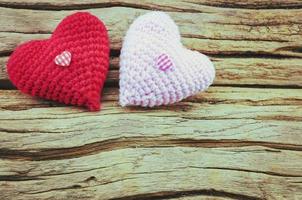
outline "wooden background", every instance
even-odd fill
[[[248,200],[271,199],[302,199],[302,19],[302,0],[120,0],[0,0],[0,200],[37,199],[109,199],[113,200],[150,199],[188,200],[197,199],[241,199]],[[101,112],[89,113],[84,109],[66,106],[52,102],[36,99],[18,92],[8,79],[5,64],[13,49],[22,42],[32,39],[48,38],[58,23],[76,10],[87,10],[104,21],[109,30],[111,41],[111,66],[102,101],[103,108]],[[168,12],[180,27],[184,46],[208,54],[216,65],[217,75],[214,85],[207,92],[199,94],[175,105],[151,109],[135,108],[122,108],[118,106],[118,58],[123,36],[134,19],[150,10],[160,10]]]

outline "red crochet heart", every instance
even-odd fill
[[[52,35],[49,39],[32,41],[23,44],[17,47],[7,63],[7,69],[10,79],[16,87],[25,93],[35,96],[68,104],[88,107],[89,110],[96,111],[100,109],[100,94],[105,81],[109,66],[109,43],[108,34],[105,26],[97,17],[85,12],[79,12],[65,18],[58,26]],[[56,57],[66,51],[71,53],[71,60],[68,66],[61,66],[55,63]]]

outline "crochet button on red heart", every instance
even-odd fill
[[[17,47],[7,63],[7,69],[10,79],[16,87],[23,92],[31,95],[72,105],[85,106],[92,111],[96,111],[100,109],[100,94],[106,78],[109,66],[109,43],[108,34],[105,26],[97,17],[85,12],[79,12],[65,18],[58,26],[52,35],[49,39],[32,41],[23,44]],[[67,55],[67,61],[59,60],[61,58]]]

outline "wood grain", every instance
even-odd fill
[[[162,199],[171,197],[211,195],[213,197],[229,197],[233,199],[259,200],[264,199],[299,199],[301,195],[301,168],[296,168],[299,164],[302,156],[301,152],[282,150],[277,151],[264,147],[223,148],[173,147],[159,147],[147,148],[137,146],[84,157],[62,160],[48,160],[36,162],[28,161],[17,161],[3,160],[0,165],[1,174],[7,174],[0,177],[4,199],[8,199],[12,196],[16,199],[72,199],[76,198],[87,199]]]
[[[50,107],[43,101],[22,94],[13,90],[2,90],[0,121],[0,138],[4,138],[0,144],[0,187],[3,192],[2,199],[38,199],[63,199],[67,198],[98,199],[184,199],[212,198],[233,199],[298,199],[302,196],[301,175],[302,148],[301,141],[301,114],[302,94],[299,89],[274,89],[266,90],[254,88],[212,87],[208,92],[200,94],[174,106],[146,110],[138,108],[123,109],[116,106],[117,88],[106,88],[104,92],[103,110],[99,113],[89,113],[77,108],[67,108],[57,104]]]
[[[0,130],[0,137],[6,139],[0,145],[1,149],[22,150],[29,149],[33,150],[37,149],[62,148],[60,152],[64,154],[64,148],[71,148],[75,146],[83,146],[96,143],[108,146],[109,150],[113,150],[112,144],[123,142],[120,138],[134,137],[137,143],[145,144],[144,141],[150,138],[158,141],[160,146],[176,143],[178,139],[188,139],[188,143],[182,145],[197,145],[199,139],[202,146],[208,139],[211,147],[221,140],[227,139],[225,145],[246,146],[263,145],[278,149],[301,149],[301,129],[302,95],[299,89],[273,89],[269,90],[238,88],[213,87],[207,92],[195,96],[175,105],[151,109],[133,108],[122,108],[117,105],[117,89],[106,89],[103,94],[105,98],[102,104],[102,112],[90,113],[82,109],[62,106],[26,96],[16,91],[1,91],[1,97]],[[9,151],[4,151],[0,157],[9,155]],[[77,156],[73,152],[70,157]],[[124,144],[128,146],[128,139]],[[98,132],[103,132],[99,136]],[[244,141],[252,141],[247,143]],[[57,156],[46,154],[50,156]]]
[[[207,12],[190,13],[184,12],[171,12],[170,14],[179,26],[183,39],[184,44],[190,48],[210,54],[236,55],[269,56],[282,56],[301,57],[301,35],[300,26],[302,13],[298,10],[289,10],[285,9],[280,12],[280,10],[255,10],[233,9],[206,8]],[[32,39],[38,38],[34,33],[45,33],[50,34],[61,20],[61,19],[75,11],[52,11],[4,8],[0,7],[1,19],[0,29],[2,33],[2,37],[10,37],[10,41],[14,41],[11,37],[18,37],[16,33],[23,34],[31,34]],[[113,49],[120,49],[122,39],[127,29],[134,19],[147,11],[140,9],[121,7],[106,8],[86,9],[103,20],[108,28]],[[12,50],[9,45],[3,44],[0,52],[7,52]],[[274,17],[278,14],[278,18]],[[14,26],[9,25],[14,23]]]

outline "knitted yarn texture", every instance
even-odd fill
[[[130,27],[125,36],[121,52],[120,63],[120,94],[119,101],[122,106],[134,105],[138,106],[149,107],[171,104],[180,101],[185,98],[205,90],[212,84],[215,77],[215,69],[212,63],[208,57],[196,51],[192,51],[185,48],[181,42],[181,37],[177,26],[168,14],[161,12],[151,12],[137,18]]]
[[[10,57],[7,64],[7,69],[10,79],[16,87],[24,93],[34,96],[67,104],[87,107],[91,111],[96,111],[100,109],[100,94],[106,78],[109,66],[109,43],[108,34],[105,26],[97,17],[85,12],[79,12],[65,18],[57,27],[49,39],[30,41],[18,46]]]

